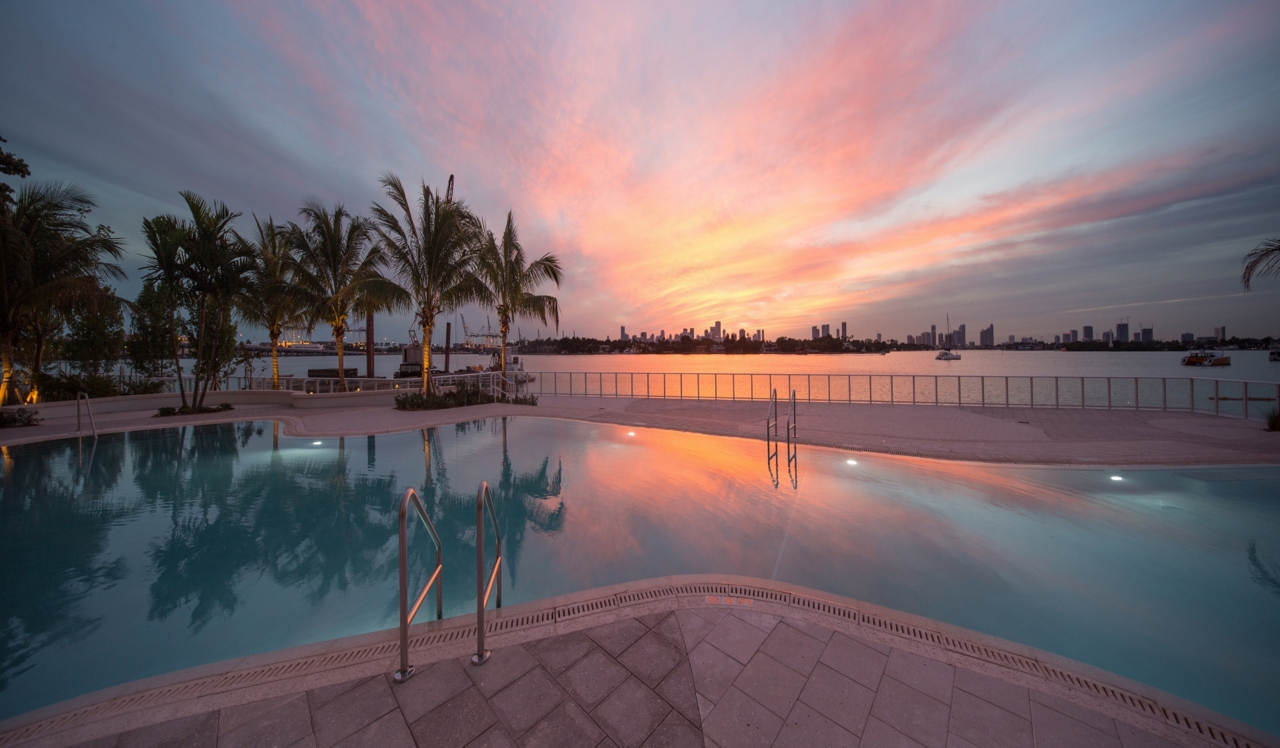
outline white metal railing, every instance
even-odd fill
[[[523,388],[528,379],[528,375],[516,372],[507,374],[506,389],[502,389],[502,374],[498,372],[476,372],[463,374],[433,374],[432,379],[433,388],[450,387],[466,382],[492,394],[502,391],[510,393]],[[386,378],[346,377],[345,382],[347,392],[374,391],[415,391],[421,388],[421,378]],[[308,394],[327,394],[340,392],[340,381],[335,377],[301,377],[283,374],[279,379],[281,391],[304,392]],[[210,392],[255,390],[273,390],[272,376],[231,376],[218,379]],[[170,376],[156,379],[165,383],[164,392],[177,392],[177,377]],[[183,383],[189,394],[194,387],[194,378],[184,375]]]
[[[1015,376],[872,374],[744,374],[629,372],[527,372],[519,387],[520,394],[548,396],[768,401],[773,390],[795,391],[797,401],[1003,407],[1068,408],[1187,411],[1245,418],[1262,418],[1273,409],[1280,408],[1280,383],[1176,377]]]

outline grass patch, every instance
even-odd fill
[[[0,412],[0,428],[35,426],[41,422],[37,411],[29,410],[23,408],[19,408],[12,412]]]

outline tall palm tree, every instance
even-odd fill
[[[506,352],[511,323],[518,319],[538,320],[545,326],[550,318],[558,328],[559,318],[558,301],[555,296],[534,294],[533,290],[543,282],[550,281],[559,286],[563,274],[558,258],[548,252],[534,262],[527,262],[524,250],[519,241],[512,213],[509,212],[500,245],[488,231],[479,256],[478,275],[487,288],[487,302],[493,306],[498,317],[501,337],[501,369],[505,383],[507,360]]]
[[[183,247],[187,234],[179,219],[170,214],[143,220],[143,235],[150,255],[143,264],[145,278],[154,282],[162,294],[168,314],[168,336],[171,341],[173,361],[182,407],[188,406],[181,367],[178,337],[178,313],[183,301],[183,278],[185,258]]]
[[[226,348],[227,335],[232,324],[231,311],[238,297],[245,292],[250,265],[247,248],[231,226],[240,213],[232,211],[221,201],[208,202],[191,191],[181,192],[191,214],[191,220],[185,224],[183,275],[187,287],[193,298],[197,334],[194,370],[196,379],[192,406],[202,408],[205,396],[231,354]]]
[[[1280,275],[1280,239],[1264,240],[1245,256],[1241,281],[1245,291],[1250,290],[1251,281],[1255,276],[1264,277]]]
[[[380,181],[399,216],[376,203],[371,207],[378,241],[411,301],[415,314],[415,322],[421,326],[423,346],[423,372],[421,392],[430,391],[431,340],[437,315],[451,311],[469,302],[483,300],[485,289],[474,273],[480,224],[461,201],[452,201],[431,190],[423,182],[418,200],[411,202],[399,178],[388,172]]]
[[[106,259],[119,259],[123,254],[122,243],[104,225],[92,229],[85,217],[96,206],[88,193],[74,184],[49,183],[23,187],[15,203],[0,203],[0,354],[4,376],[0,383],[0,404],[7,404],[14,396],[14,356],[23,336],[29,333],[33,318],[52,307],[65,308],[75,301],[91,301],[105,293],[101,280],[108,278],[124,278],[123,270]]]
[[[290,223],[289,234],[297,259],[294,282],[312,323],[322,321],[331,326],[338,357],[338,391],[346,391],[343,342],[347,331],[348,318],[354,310],[391,309],[403,303],[404,291],[380,272],[386,260],[377,245],[371,242],[371,227],[365,218],[351,216],[341,204],[329,211],[316,201],[308,200],[299,212],[306,226]]]
[[[300,296],[293,286],[293,277],[296,265],[296,258],[286,229],[274,223],[270,217],[265,224],[255,218],[257,238],[247,242],[250,253],[250,267],[247,292],[240,297],[238,306],[240,315],[247,322],[267,329],[271,345],[272,388],[279,390],[278,344],[284,328],[298,321],[303,310]]]

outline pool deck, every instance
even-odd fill
[[[899,455],[958,460],[1033,464],[1124,465],[1235,465],[1280,463],[1280,432],[1266,432],[1261,422],[1182,412],[826,403],[797,404],[798,440],[806,444]],[[765,402],[543,397],[537,407],[492,404],[440,411],[401,412],[386,404],[307,408],[276,404],[241,404],[229,412],[186,417],[154,418],[154,410],[99,413],[96,420],[100,432],[255,419],[284,421],[286,435],[329,436],[391,433],[503,415],[527,415],[763,439],[768,406]],[[37,426],[0,431],[0,446],[77,434],[75,416],[50,417]],[[785,431],[785,406],[780,406],[780,431]]]
[[[399,655],[394,629],[188,670],[110,689],[0,723],[0,746],[111,748],[285,746],[451,747],[456,746],[814,746],[1152,748],[1222,746],[1253,748],[1277,745],[1271,737],[1159,691],[1048,653],[889,609],[776,582],[751,578],[699,575],[653,579],[490,611],[485,629],[493,652],[487,664],[472,666],[476,618],[465,616],[413,626],[409,649],[418,673],[400,685],[390,679]]]

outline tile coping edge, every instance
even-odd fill
[[[1074,701],[1140,727],[1193,738],[1229,748],[1278,748],[1280,740],[1258,729],[1184,699],[1087,664],[1004,639],[905,612],[793,584],[738,575],[696,574],[651,578],[521,603],[486,612],[486,637],[493,646],[512,645],[592,627],[614,619],[676,609],[728,605],[808,619],[839,631],[867,636],[936,656],[944,653],[948,662],[979,668],[1024,685],[1032,682],[1071,697]],[[388,629],[197,666],[114,686],[0,721],[0,746],[19,745],[127,715],[184,704],[184,713],[199,713],[198,701],[327,672],[343,673],[358,666],[363,673],[394,669],[398,651],[398,629]],[[475,637],[475,617],[469,614],[413,625],[410,632],[412,661],[421,666],[469,652]]]

